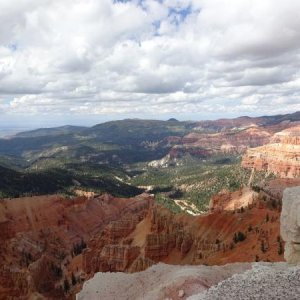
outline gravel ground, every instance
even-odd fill
[[[235,300],[253,300],[257,299],[264,300],[300,300],[300,266],[292,266],[285,263],[258,263],[253,264],[253,268],[241,274],[237,274],[223,281],[201,294],[189,297],[188,300]]]

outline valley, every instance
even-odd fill
[[[7,181],[0,182],[0,194],[1,198],[59,193],[72,196],[77,189],[98,193],[107,192],[115,196],[134,196],[153,185],[152,193],[157,194],[157,199],[178,211],[178,206],[168,199],[187,200],[200,211],[207,210],[210,197],[224,188],[232,191],[249,182],[251,171],[241,167],[242,155],[250,148],[262,146],[272,141],[273,135],[286,129],[297,125],[300,121],[299,112],[294,114],[255,118],[243,117],[232,119],[222,119],[214,121],[179,121],[172,119],[165,121],[130,119],[109,122],[90,127],[63,126],[63,127],[40,129],[19,133],[12,137],[0,140],[0,172]],[[252,186],[260,181],[274,178],[273,173],[262,169],[255,171]]]

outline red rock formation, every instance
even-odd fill
[[[99,271],[125,271],[140,254],[140,247],[131,246],[131,239],[124,239],[135,229],[137,224],[144,218],[149,208],[149,203],[146,205],[141,205],[139,208],[135,206],[134,214],[126,214],[117,221],[113,221],[109,225],[105,227],[101,233],[89,241],[88,248],[83,253],[83,268],[86,273],[90,274]]]
[[[64,298],[63,288],[60,286],[56,287],[57,283],[61,278],[59,274],[55,272],[55,266],[58,267],[57,262],[47,255],[42,255],[39,259],[30,264],[28,268],[29,274],[28,274],[31,279],[30,281],[31,287],[30,286],[31,291],[37,292],[49,298],[53,297],[60,298]]]
[[[211,212],[224,211],[232,211],[243,208],[246,208],[254,202],[257,197],[257,193],[248,188],[243,188],[238,191],[234,192],[231,192],[227,190],[223,190],[216,195],[212,197],[210,202],[209,205],[209,209]]]
[[[8,296],[12,299],[28,299],[28,298],[30,291],[29,283],[27,278],[28,276],[27,272],[17,269],[13,269],[9,266],[1,266],[0,275],[0,299],[9,299]]]
[[[0,201],[0,299],[4,299],[8,296],[14,296],[18,299],[27,299],[33,294],[39,293],[47,298],[63,299],[65,296],[62,289],[64,278],[71,278],[69,271],[72,261],[77,259],[80,250],[74,251],[74,245],[81,245],[100,232],[108,223],[113,222],[107,229],[106,233],[109,240],[113,240],[117,238],[116,232],[127,236],[135,226],[141,219],[146,214],[153,199],[147,195],[143,195],[128,199],[116,198],[105,195],[100,197],[88,199],[84,197],[73,199],[65,199],[59,196],[50,196],[32,197]],[[110,256],[112,260],[108,261],[115,269],[122,270],[127,267],[126,258],[131,264],[139,254],[138,248],[124,245],[118,249],[119,245],[113,247],[107,246],[103,251],[103,257]],[[120,217],[132,213],[130,221],[119,222]],[[76,265],[82,269],[82,262]]]
[[[235,154],[244,153],[248,147],[256,147],[269,142],[271,135],[269,131],[259,127],[252,127],[241,130],[228,130],[223,132],[207,134],[208,133],[194,132],[190,133],[181,139],[180,143],[174,146],[170,152],[171,158],[179,157],[187,153],[188,153],[194,156],[203,157],[207,157],[213,154],[222,153],[226,153]]]
[[[89,242],[88,247],[83,256],[85,261],[84,270],[90,278],[97,271],[105,271],[109,270],[131,272],[144,270],[155,262],[162,261],[171,264],[224,264],[237,261],[241,262],[261,260],[279,261],[283,259],[282,255],[278,250],[282,241],[278,240],[279,232],[279,219],[280,201],[274,206],[272,201],[265,198],[263,194],[258,194],[246,188],[233,193],[225,191],[212,200],[211,213],[201,216],[175,215],[165,208],[155,205],[150,210],[146,217],[134,226],[129,227],[134,229],[127,235],[121,226],[116,226],[113,240],[107,232],[112,229],[110,224],[102,233]],[[243,241],[233,240],[239,231],[246,237]],[[263,242],[264,251],[260,250]],[[132,250],[133,254],[125,253]],[[122,220],[119,224],[125,224]]]
[[[300,124],[298,121],[293,122],[286,120],[278,123],[262,118],[254,118],[242,117],[235,119],[224,119],[213,121],[206,121],[195,123],[189,133],[183,137],[171,136],[166,138],[162,143],[166,146],[172,147],[169,153],[169,157],[166,157],[167,161],[162,164],[173,163],[175,159],[189,154],[196,157],[205,158],[215,154],[230,154],[234,155],[239,154],[243,154],[249,148],[262,146],[270,142],[272,136],[276,133]]]
[[[246,153],[243,158],[242,165],[246,168],[252,168],[256,170],[262,171],[266,171],[272,173],[278,174],[281,178],[295,178],[300,176],[300,125],[290,128],[275,134],[272,139],[270,143],[264,146],[256,148],[250,149]]]
[[[0,230],[1,239],[0,299],[10,295],[26,299],[35,292],[48,298],[67,298],[62,289],[65,278],[70,282],[72,273],[82,280],[91,277],[96,271],[112,271],[133,272],[143,270],[155,263],[161,261],[171,264],[224,264],[229,262],[263,260],[277,261],[283,258],[278,252],[279,242],[279,206],[273,207],[271,202],[264,198],[256,200],[242,211],[236,212],[224,209],[212,209],[212,213],[200,216],[174,215],[167,209],[153,204],[153,198],[146,195],[129,199],[119,199],[107,195],[89,200],[84,198],[69,200],[58,197],[37,197],[0,202],[0,225],[5,231]],[[245,191],[238,191],[232,194],[224,193],[220,201],[213,202],[220,207],[235,207],[233,202],[241,203]],[[81,239],[87,242],[87,248],[80,255],[76,245],[82,243]],[[238,232],[242,232],[246,238],[242,241],[233,241]],[[71,288],[71,293],[77,291],[79,284]],[[264,251],[260,250],[263,242]]]
[[[150,216],[151,224],[151,228],[152,232],[146,236],[145,244],[145,248],[144,252],[146,257],[151,259],[157,261],[161,260],[166,257],[175,249],[183,256],[189,251],[193,243],[193,238],[189,231],[185,231],[183,220],[175,218],[174,215],[165,210],[160,207],[154,207],[151,211]]]

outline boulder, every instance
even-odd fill
[[[285,190],[283,194],[283,204],[280,221],[281,223],[280,232],[281,230],[281,236],[285,242],[285,250],[284,254],[285,260],[289,263],[293,263],[297,264],[300,263],[300,187],[293,187]]]

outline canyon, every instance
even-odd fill
[[[132,198],[117,198],[107,194],[98,196],[92,195],[68,198],[57,195],[49,196],[39,196],[15,199],[0,200],[1,263],[0,282],[0,299],[6,299],[8,295],[13,299],[73,299],[81,289],[83,284],[103,273],[108,279],[116,272],[140,274],[142,271],[164,275],[167,267],[161,267],[159,263],[174,265],[175,279],[185,283],[184,289],[186,296],[200,290],[194,288],[199,282],[195,276],[184,281],[185,267],[180,272],[179,265],[201,265],[205,269],[196,271],[211,277],[211,281],[201,285],[203,289],[229,277],[233,274],[244,271],[251,266],[247,263],[256,261],[275,262],[283,261],[283,251],[284,243],[280,236],[279,220],[284,188],[300,184],[298,179],[275,179],[262,187],[258,192],[245,187],[233,192],[223,190],[211,199],[209,212],[198,216],[172,213],[167,209],[155,203],[153,196],[145,193]],[[171,285],[166,294],[175,299],[179,298],[174,293],[173,285],[168,281]],[[242,265],[229,265],[233,263],[242,263]]]
[[[122,273],[96,273],[93,278],[84,283],[83,288],[77,296],[78,300],[103,298],[104,299],[155,299],[159,300],[168,299],[178,300],[183,299],[193,300],[238,299],[275,299],[297,299],[299,295],[300,259],[298,242],[300,229],[299,224],[299,187],[284,189],[283,207],[280,226],[283,239],[286,243],[285,250],[285,257],[289,263],[282,262],[230,263],[225,265],[211,266],[204,265],[198,266],[172,266],[168,264],[160,263],[153,266],[142,272],[129,275]]]
[[[175,265],[222,265],[235,262],[268,261],[283,261],[282,249],[283,243],[279,236],[280,199],[266,199],[260,194],[245,188],[233,193],[223,191],[211,200],[211,211],[200,216],[194,216],[183,214],[175,214],[155,203],[152,195],[144,194],[131,198],[117,198],[106,194],[94,197],[79,197],[68,199],[61,196],[46,196],[1,200],[0,205],[1,253],[0,299],[4,299],[8,295],[13,299],[73,299],[85,281],[91,278],[98,272],[123,272],[127,273],[140,272],[160,262]]]
[[[247,153],[247,157],[252,156],[259,156],[258,151],[260,151],[260,147],[270,143],[290,144],[296,147],[297,139],[289,139],[287,135],[297,135],[299,131],[299,121],[292,121],[286,120],[281,122],[269,123],[259,118],[238,118],[233,119],[202,122],[195,124],[193,130],[182,137],[176,136],[170,136],[165,138],[163,144],[171,148],[167,155],[163,158],[159,160],[151,162],[149,166],[160,167],[166,167],[177,162],[179,158],[189,155],[200,158],[205,159],[209,158],[215,155],[231,155],[235,156]],[[261,148],[263,152],[268,152],[273,150],[266,149]],[[248,167],[246,158],[243,166]],[[280,146],[277,151],[281,151]],[[292,133],[293,126],[295,130]]]

